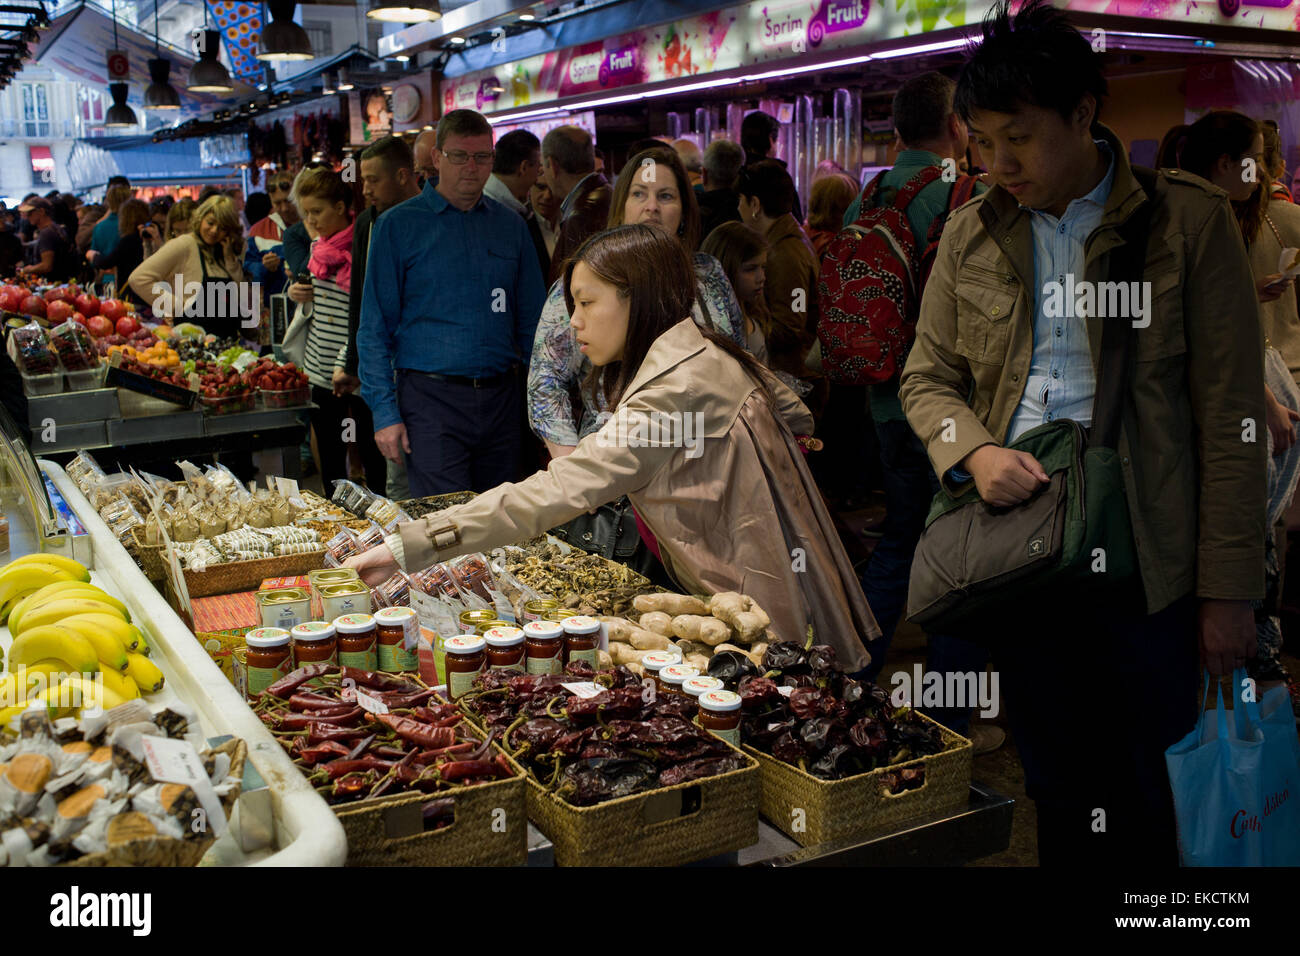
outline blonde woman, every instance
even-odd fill
[[[253,301],[242,266],[243,232],[235,205],[228,196],[216,195],[206,200],[195,209],[190,218],[190,232],[169,241],[156,253],[144,261],[132,274],[130,284],[132,291],[152,307],[156,317],[193,321],[218,338],[253,338],[258,317],[249,304]]]

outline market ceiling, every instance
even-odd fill
[[[83,1],[53,21],[50,29],[42,33],[33,50],[32,61],[77,78],[89,85],[104,88],[108,85],[106,51],[114,48],[114,26],[111,14],[97,4]],[[171,61],[171,82],[180,95],[182,110],[192,113],[206,111],[258,95],[256,87],[234,80],[235,92],[225,96],[191,93],[185,87],[186,76],[196,57],[164,42],[160,46],[162,56]],[[127,53],[130,65],[129,83],[133,100],[139,102],[151,80],[147,69],[149,60],[156,56],[154,37],[119,21],[117,27],[118,47]]]

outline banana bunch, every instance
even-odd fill
[[[80,563],[63,555],[36,553],[20,557],[0,568],[0,625],[6,621],[14,606],[24,598],[50,584],[57,582],[75,582],[88,585],[90,578],[89,571]]]
[[[158,667],[146,657],[150,651],[143,633],[130,620],[130,613],[121,601],[89,582],[85,567],[60,556],[32,555],[0,568],[0,597],[6,600],[7,622],[13,638],[9,663],[12,672],[0,680],[0,726],[8,722],[9,717],[38,700],[46,702],[56,717],[69,710],[68,700],[99,703],[107,708],[162,688],[164,679]]]

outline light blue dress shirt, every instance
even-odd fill
[[[1084,282],[1086,239],[1100,224],[1114,180],[1115,163],[1107,142],[1095,141],[1111,160],[1105,177],[1086,195],[1070,202],[1060,219],[1040,210],[1030,210],[1034,247],[1034,344],[1030,370],[1019,406],[1013,414],[1005,441],[1007,445],[1033,427],[1064,418],[1089,426],[1095,390],[1095,377],[1085,316],[1075,314],[1069,295],[1070,285]],[[1067,304],[1064,316],[1052,318],[1045,315],[1046,286],[1055,280],[1066,290]]]

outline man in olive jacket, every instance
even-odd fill
[[[1026,500],[1048,479],[1031,455],[1003,447],[1031,428],[1062,417],[1090,425],[1102,333],[1101,300],[1079,314],[1050,307],[1051,290],[1105,281],[1121,225],[1147,202],[1155,202],[1143,282],[1127,313],[1105,321],[1134,321],[1136,368],[1123,410],[1119,447],[1145,606],[1127,610],[1054,594],[1040,609],[1008,608],[1020,623],[974,637],[991,645],[1038,818],[1040,863],[1175,863],[1176,835],[1163,751],[1193,728],[1198,715],[1200,663],[1216,675],[1228,674],[1255,653],[1251,599],[1262,597],[1266,438],[1260,319],[1244,244],[1224,192],[1192,175],[1166,170],[1149,201],[1115,135],[1095,120],[1106,87],[1096,54],[1057,10],[1033,0],[1012,20],[1003,3],[984,24],[984,41],[963,71],[954,101],[990,169],[993,189],[955,211],[945,227],[899,392],[905,410],[947,492],[958,494],[973,480],[984,502],[1008,508]]]

